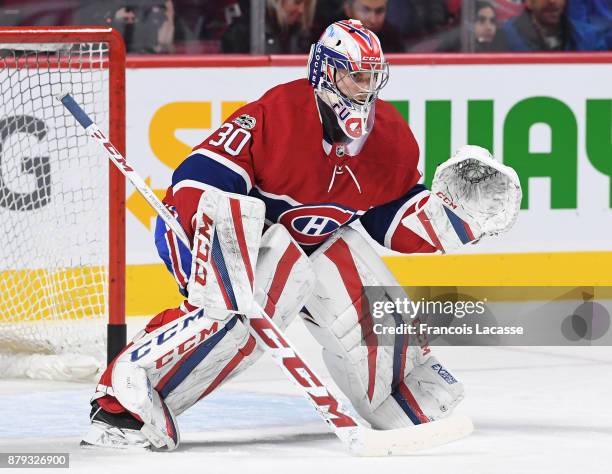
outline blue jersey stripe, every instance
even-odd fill
[[[242,194],[247,194],[247,184],[243,176],[222,164],[203,154],[195,153],[186,158],[177,168],[174,172],[172,178],[172,187],[184,180],[192,180],[201,182],[215,187],[224,191]]]
[[[380,244],[384,246],[385,236],[393,221],[396,215],[404,204],[417,194],[427,189],[424,185],[418,184],[410,189],[407,194],[396,200],[383,205],[377,206],[371,209],[362,216],[360,221],[370,236]]]
[[[266,208],[266,218],[272,222],[277,222],[280,215],[284,212],[297,206],[295,206],[281,199],[280,198],[276,199],[266,196],[259,192],[257,188],[253,187],[250,193],[249,192],[250,196],[255,197],[262,200],[265,204]]]
[[[156,221],[155,232],[155,244],[158,254],[168,270],[175,278],[173,265],[170,250],[166,241],[166,236],[167,228],[163,220],[158,216]],[[188,281],[191,273],[191,264],[192,258],[191,251],[177,238],[182,265],[181,267],[185,275],[186,282]],[[179,291],[183,296],[187,296],[186,288],[184,288],[179,285]]]

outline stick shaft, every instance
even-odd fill
[[[105,135],[80,106],[68,93],[60,99],[62,103],[81,125],[92,139],[99,143],[105,151],[108,157],[124,175],[171,229],[180,240],[189,248],[191,248],[191,244],[184,230],[178,221],[141,177],[127,162],[125,158],[114,146]]]

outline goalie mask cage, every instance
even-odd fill
[[[92,379],[125,344],[125,180],[55,97],[62,92],[70,92],[108,135],[121,154],[125,152],[125,50],[121,36],[110,28],[13,27],[0,30],[0,376],[58,379]]]

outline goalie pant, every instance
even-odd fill
[[[256,281],[264,283],[256,292],[256,300],[282,328],[287,327],[306,300],[307,311],[302,315],[308,328],[323,347],[323,358],[333,378],[361,416],[375,428],[389,429],[419,424],[446,416],[463,397],[462,384],[432,356],[429,349],[411,345],[406,336],[397,336],[394,344],[382,345],[373,332],[371,315],[361,313],[361,291],[363,284],[388,288],[397,287],[397,283],[368,243],[354,229],[344,228],[308,259],[294,242],[283,227],[275,225],[264,234],[256,270]],[[178,415],[211,392],[225,381],[249,367],[261,354],[241,318],[235,315],[224,320],[208,317],[205,312],[184,302],[180,308],[164,311],[154,318],[140,336],[117,359],[145,367],[149,382],[173,414]],[[105,411],[119,413],[127,409],[114,395],[112,373],[116,360],[103,375],[94,398]],[[189,331],[179,334],[189,320],[194,322]],[[386,293],[382,297],[390,300],[403,295]],[[307,276],[309,270],[318,281]]]

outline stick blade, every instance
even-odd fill
[[[354,446],[353,453],[362,456],[398,456],[409,455],[419,451],[439,446],[467,437],[472,433],[474,428],[471,420],[465,415],[456,415],[444,419],[411,427],[391,430],[383,430],[361,429],[362,440]]]

